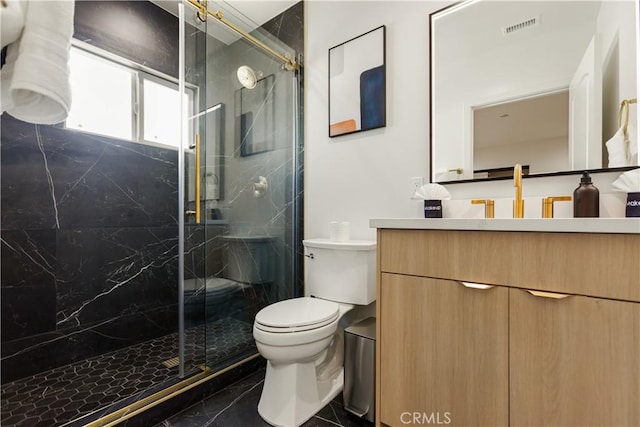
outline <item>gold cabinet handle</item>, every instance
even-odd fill
[[[467,288],[484,290],[489,289],[495,287],[492,285],[477,283],[460,281],[459,283],[463,285],[463,286]]]
[[[534,296],[538,297],[554,299],[563,299],[568,297],[571,295],[565,294],[557,293],[541,291],[529,290],[527,290],[527,292]]]
[[[448,172],[455,172],[459,175],[463,174],[463,168],[455,168],[453,169],[449,169]]]
[[[554,202],[559,201],[571,201],[573,197],[569,196],[551,196],[549,197],[544,197],[542,200],[542,218],[554,218]]]
[[[494,218],[495,213],[495,204],[494,200],[490,199],[472,199],[470,204],[484,204],[485,206],[485,218]]]

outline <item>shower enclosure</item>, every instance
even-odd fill
[[[137,139],[88,132],[67,122],[52,126],[27,124],[5,114],[1,115],[2,339],[2,425],[109,425],[134,416],[144,420],[145,413],[162,414],[158,409],[210,384],[209,392],[261,363],[251,334],[254,315],[267,304],[301,294],[302,149],[301,126],[302,84],[301,57],[288,43],[302,49],[302,2],[263,23],[254,23],[224,3],[209,2],[207,16],[195,1],[177,2],[76,2],[74,48],[82,55],[94,55],[130,73]],[[171,126],[180,128],[180,138],[169,146],[152,141],[153,135]],[[114,110],[98,110],[108,102],[101,99],[86,120],[115,120]],[[169,104],[152,96],[169,87],[176,93],[175,101]],[[182,111],[167,120],[142,120],[165,110]],[[94,90],[117,91],[107,79],[98,79]],[[125,40],[120,36],[123,25],[132,32]],[[278,33],[293,37],[285,43],[273,35]],[[182,399],[173,411],[190,401]]]
[[[213,370],[239,358],[256,355],[252,331],[254,315],[267,304],[295,296],[299,272],[301,197],[300,90],[301,86],[299,64],[295,51],[266,31],[256,31],[253,24],[231,10],[207,9],[196,2],[185,1],[180,21],[183,29],[183,76],[185,89],[193,88],[194,99],[183,98],[183,125],[185,153],[184,162],[184,226],[184,325],[185,351],[200,337],[205,336],[204,365]],[[185,358],[184,372],[198,369],[202,360]]]

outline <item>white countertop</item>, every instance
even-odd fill
[[[501,218],[497,219],[473,219],[451,218],[434,219],[414,218],[378,218],[370,219],[370,228],[409,229],[465,230],[498,231],[563,232],[574,233],[607,233],[640,234],[640,218],[590,218],[520,219]]]

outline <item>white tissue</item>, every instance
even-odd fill
[[[617,191],[621,192],[628,193],[640,192],[640,168],[625,172],[620,175],[618,179],[612,183],[612,187],[613,191]]]
[[[414,195],[411,199],[434,200],[447,200],[451,199],[450,193],[446,189],[445,187],[439,184],[432,183],[424,185],[416,190]]]

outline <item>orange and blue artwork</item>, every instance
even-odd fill
[[[362,35],[329,49],[329,136],[333,137],[386,126],[385,42],[385,26],[381,26]]]

